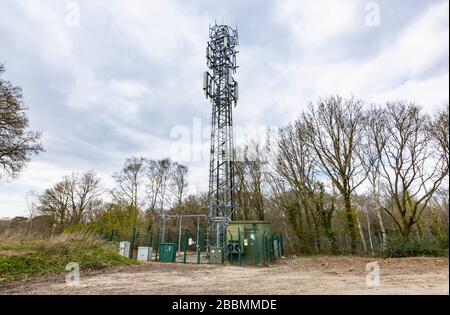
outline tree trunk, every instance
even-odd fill
[[[344,203],[347,228],[347,234],[349,235],[350,239],[350,249],[352,254],[355,254],[357,249],[357,227],[355,223],[355,217],[353,209],[352,210],[351,198],[349,193],[343,193],[344,199]]]
[[[386,232],[382,218],[380,208],[378,207],[376,207],[376,213],[380,228],[382,237],[382,249],[383,253],[386,247]]]
[[[375,255],[374,252],[373,244],[371,235],[370,220],[369,213],[367,208],[367,206],[365,210],[367,222],[368,233],[370,246],[372,254],[373,257]]]
[[[314,225],[315,237],[316,253],[319,254],[321,250],[320,232],[319,229],[319,223],[317,218],[314,218]]]
[[[367,247],[365,239],[361,225],[359,218],[358,213],[355,213],[355,218],[358,228],[359,232],[363,247],[364,252],[367,252]]]

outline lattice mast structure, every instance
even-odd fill
[[[217,24],[209,28],[209,40],[206,51],[207,64],[212,73],[205,71],[203,87],[207,99],[209,99],[212,105],[210,162],[209,179],[208,212],[208,222],[207,245],[224,246],[226,239],[226,226],[229,221],[234,219],[235,213],[234,178],[234,157],[232,109],[238,102],[238,84],[233,77],[237,70],[236,60],[238,37],[237,29],[233,29],[229,26]],[[215,239],[210,238],[215,234]]]

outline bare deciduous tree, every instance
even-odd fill
[[[166,158],[161,160],[152,160],[148,161],[148,165],[146,173],[146,182],[148,201],[148,209],[152,212],[159,209],[161,213],[170,202],[170,198],[167,193],[167,189],[171,173],[172,163],[170,159]]]
[[[436,144],[436,148],[441,155],[446,165],[447,173],[449,169],[449,103],[443,105],[443,107],[434,117],[429,129],[431,135]]]
[[[259,143],[255,142],[251,142],[248,148],[247,161],[248,159],[250,185],[251,197],[252,204],[255,212],[256,218],[259,220],[265,220],[264,199],[264,179],[266,161],[264,152]]]
[[[95,211],[95,208],[101,206],[100,195],[101,191],[100,180],[93,171],[82,174],[81,176],[75,173],[70,176],[66,176],[62,181],[57,183],[51,188],[46,190],[39,198],[39,204],[38,208],[40,213],[51,216],[58,225],[63,227],[69,224],[78,224],[84,222],[84,213]]]
[[[53,220],[53,223],[59,225],[63,227],[68,223],[69,215],[69,205],[70,199],[66,183],[64,182],[59,182],[52,187],[48,189],[40,196],[39,201],[39,205],[38,209],[41,214],[50,216]]]
[[[438,188],[448,172],[447,166],[442,155],[437,155],[430,145],[432,141],[432,135],[429,130],[430,120],[428,116],[422,112],[421,108],[411,103],[401,102],[388,103],[383,115],[380,113],[380,119],[385,122],[382,132],[373,134],[380,158],[382,185],[389,198],[389,205],[385,206],[385,210],[393,220],[404,239],[408,238],[414,225],[418,223],[431,198]],[[380,138],[385,136],[385,140]]]
[[[364,171],[360,159],[362,141],[364,134],[364,126],[366,119],[362,106],[363,102],[355,98],[345,99],[338,96],[333,96],[320,100],[316,107],[310,105],[308,112],[303,115],[306,125],[305,131],[308,137],[307,143],[314,151],[318,158],[319,164],[323,172],[337,188],[342,196],[345,210],[348,233],[352,252],[355,252],[357,248],[357,241],[358,229],[351,198],[355,189],[361,185],[365,178]]]
[[[20,88],[14,86],[8,81],[1,79],[1,76],[5,70],[3,65],[0,63],[0,178],[4,175],[11,177],[15,177],[22,170],[26,163],[30,160],[31,156],[39,154],[43,149],[40,140],[40,133],[32,131],[28,131],[29,121],[25,113],[26,108],[24,106],[22,92]]]
[[[251,217],[251,213],[250,204],[248,196],[247,177],[247,168],[245,160],[245,153],[244,149],[238,148],[236,151],[236,159],[234,163],[235,178],[234,181],[234,190],[237,209],[237,214],[245,220],[249,220]]]
[[[74,174],[66,179],[67,186],[70,197],[70,203],[72,208],[71,215],[71,220],[73,224],[82,223],[85,212],[92,212],[94,208],[99,206],[99,197],[101,192],[100,187],[100,180],[92,170],[79,176]]]
[[[371,202],[366,205],[375,210],[381,233],[382,247],[385,248],[386,244],[386,231],[381,213],[383,206],[381,202],[380,191],[381,152],[376,148],[384,146],[387,139],[386,130],[385,126],[386,122],[383,111],[380,107],[373,106],[369,111],[366,127],[366,133],[362,159],[363,165],[367,174],[367,179],[369,183],[369,187]]]
[[[238,150],[237,157],[234,165],[235,173],[235,195],[238,208],[244,219],[248,220],[254,218],[261,220],[265,220],[264,207],[264,183],[265,179],[264,170],[266,163],[265,159],[266,159],[264,150],[257,141],[252,141],[241,150]]]
[[[307,145],[308,138],[306,133],[304,121],[300,118],[292,125],[279,129],[276,139],[277,147],[278,151],[275,170],[282,180],[286,182],[288,186],[295,196],[294,202],[289,202],[285,207],[288,221],[302,244],[303,250],[309,250],[308,247],[314,242],[320,250],[320,245],[318,233],[318,218],[315,214],[314,195],[314,187],[316,179],[317,165],[317,161],[316,156],[310,146]]]
[[[142,181],[145,171],[145,159],[141,157],[133,157],[127,159],[121,171],[112,175],[116,182],[116,187],[110,192],[115,200],[120,203],[124,203],[128,204],[137,209],[139,209],[139,188]]]
[[[170,169],[170,182],[169,189],[170,193],[174,196],[174,203],[175,207],[181,207],[182,203],[187,191],[188,186],[188,182],[187,178],[188,174],[188,168],[184,165],[178,163],[174,163]]]
[[[33,222],[38,212],[38,205],[39,197],[35,191],[29,191],[26,195],[26,200],[28,216],[29,216],[28,234],[30,234],[32,230],[33,224]]]

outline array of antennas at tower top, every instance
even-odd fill
[[[207,72],[204,73],[203,84],[203,88],[207,98],[231,98],[236,106],[239,97],[238,90],[238,83],[234,80],[233,75],[238,67],[236,64],[236,54],[238,53],[235,48],[238,44],[238,35],[237,31],[225,25],[215,25],[210,28],[210,40],[207,45],[206,52],[207,65],[209,69],[214,70],[212,75]],[[222,81],[225,76],[226,82]]]

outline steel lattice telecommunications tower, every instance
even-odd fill
[[[217,24],[209,28],[209,40],[206,51],[207,64],[212,73],[205,71],[203,87],[207,99],[210,99],[212,106],[211,129],[210,165],[209,176],[208,221],[207,244],[223,247],[226,241],[226,227],[228,222],[234,219],[235,214],[234,177],[234,154],[232,109],[238,102],[238,83],[234,80],[233,75],[237,70],[236,60],[238,37],[237,29],[233,29],[229,26]],[[210,234],[215,235],[215,240],[210,239]]]

